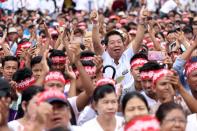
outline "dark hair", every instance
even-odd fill
[[[25,68],[20,69],[16,71],[13,75],[13,80],[17,82],[17,83],[22,81],[23,80],[27,79],[25,78],[30,78],[31,77],[33,73],[32,73],[31,69],[25,67]]]
[[[30,64],[31,69],[34,65],[39,64],[42,60],[42,56],[36,56],[32,58]],[[51,65],[51,62],[48,58],[47,61],[47,63],[50,69]]]
[[[167,32],[167,36],[172,33],[176,33],[176,30],[171,30]]]
[[[82,51],[80,54],[80,58],[87,57],[94,57],[95,53],[91,51]]]
[[[124,113],[127,104],[130,99],[134,98],[138,98],[145,103],[147,109],[149,112],[149,108],[148,103],[146,99],[143,95],[138,92],[134,91],[135,92],[128,92],[123,96],[122,103],[122,111],[124,115],[125,111]]]
[[[87,66],[91,66],[91,67],[95,66],[95,65],[92,60],[81,60],[81,62],[84,67]],[[77,69],[74,63],[72,66],[73,71],[74,70],[76,70]]]
[[[139,72],[140,70],[140,72],[144,71],[148,71],[161,69],[164,67],[158,64],[160,63],[158,63],[154,61],[150,61],[146,63],[140,68]]]
[[[64,56],[65,57],[66,56],[64,52],[65,51],[53,49],[50,51],[50,56],[49,57],[51,58],[57,56]]]
[[[19,68],[20,64],[18,59],[16,58],[18,57],[12,56],[5,56],[2,60],[2,67],[6,66],[5,65],[5,62],[9,61],[13,61],[17,62]]]
[[[134,61],[135,59],[139,58],[143,58],[147,60],[148,60],[147,55],[144,55],[146,54],[139,52],[141,53],[137,53],[130,59],[130,63]]]
[[[120,36],[122,41],[124,41],[124,39],[121,33],[115,30],[113,30],[111,31],[106,34],[104,39],[105,45],[108,45],[109,39],[110,36],[115,35],[119,35]]]
[[[110,84],[105,85],[101,86],[96,87],[96,88],[93,93],[93,101],[98,102],[100,98],[101,99],[104,98],[106,94],[115,93],[115,87]]]
[[[156,113],[156,116],[157,118],[160,122],[161,124],[169,112],[175,109],[181,110],[185,115],[186,118],[186,115],[183,109],[180,105],[173,102],[166,102],[168,103],[164,103],[160,105]]]
[[[22,96],[21,101],[21,105],[20,103],[19,108],[17,114],[17,119],[22,118],[24,116],[24,112],[22,108],[22,102],[24,101],[28,103],[33,97],[34,96],[38,93],[44,90],[43,87],[37,86],[30,86],[30,87],[24,90],[21,95]]]

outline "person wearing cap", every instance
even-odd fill
[[[18,37],[17,29],[14,27],[10,27],[8,30],[8,43],[10,50],[13,56],[14,55],[15,55],[17,47],[17,43]]]
[[[52,114],[50,114],[50,118],[49,116],[45,124],[45,129],[49,130],[54,128],[57,127],[62,126],[68,128],[72,128],[70,125],[71,114],[70,109],[69,103],[65,95],[60,91],[56,89],[49,89],[45,91],[39,94],[38,94],[37,98],[37,102],[38,104],[43,102],[47,102],[51,104],[52,106]]]

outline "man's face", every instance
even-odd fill
[[[65,84],[60,81],[56,80],[51,80],[47,82],[45,82],[44,87],[47,88],[45,87],[50,88],[55,88],[61,91],[62,92],[64,92],[64,88]]]
[[[47,123],[48,129],[50,129],[61,126],[65,127],[69,127],[68,126],[70,119],[71,115],[70,114],[70,110],[68,106],[69,105],[64,104],[60,102],[55,102],[51,103],[53,107],[53,112],[51,118],[49,119],[49,123]]]
[[[195,69],[195,70],[191,72],[187,78],[187,81],[192,92],[192,94],[197,100],[197,69]]]
[[[39,64],[35,64],[32,68],[33,75],[36,80],[39,78],[42,72],[42,67],[41,63],[37,63]]]
[[[175,33],[170,33],[169,35],[168,33],[167,39],[169,43],[171,43],[175,41],[176,40],[175,35]]]
[[[140,82],[141,78],[140,80],[140,75],[139,68],[141,67],[137,66],[135,66],[131,69],[131,73],[134,78],[135,81]]]
[[[157,97],[160,101],[160,102],[164,103],[172,101],[174,96],[175,96],[175,92],[171,83],[170,84],[168,80],[166,80],[166,77],[161,77],[156,83],[155,87],[154,89],[157,95]]]
[[[51,67],[52,67],[52,70],[63,72],[65,71],[65,64],[63,63],[53,63]]]
[[[14,73],[15,73],[18,68],[18,63],[15,61],[6,61],[3,68],[3,75],[5,79],[9,81],[12,80],[12,77]]]
[[[14,32],[12,33],[8,33],[8,39],[13,42],[17,40],[18,36],[18,34]]]
[[[107,50],[112,58],[116,60],[120,60],[119,59],[121,56],[124,50],[124,45],[122,40],[120,36],[118,35],[112,35],[110,36],[109,37],[109,42],[108,40]]]
[[[23,37],[23,29],[19,26],[17,27],[18,35],[19,37]]]
[[[153,89],[152,86],[152,79],[144,79],[146,80],[141,80],[141,84],[143,89],[147,95],[151,95],[155,94],[152,89]]]

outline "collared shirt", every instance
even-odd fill
[[[134,84],[134,80],[133,77],[130,72],[130,60],[131,58],[134,54],[133,50],[130,48],[129,48],[125,50],[119,60],[119,65],[115,64],[114,59],[110,56],[108,52],[106,51],[102,54],[103,62],[103,66],[110,65],[114,67],[116,71],[115,80],[120,77],[124,77],[123,81],[121,82],[123,86],[123,88],[124,90],[124,86],[128,85],[130,84],[131,86],[133,82]],[[104,77],[112,78],[113,70],[109,68],[108,70],[108,68],[105,70]],[[133,86],[132,88],[134,88]]]

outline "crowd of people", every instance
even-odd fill
[[[107,1],[101,0],[37,0],[33,1],[17,0],[11,4],[11,0],[1,0],[0,9],[0,127],[0,131],[118,131],[197,131],[197,0],[111,0]]]

